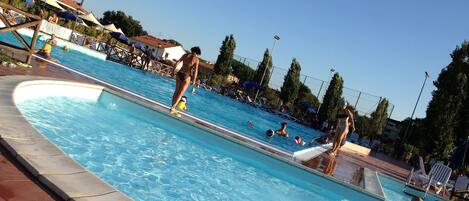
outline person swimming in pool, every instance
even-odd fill
[[[301,137],[302,136],[295,136],[294,140],[295,138],[295,143],[299,145],[303,146],[307,143],[303,141]]]
[[[176,68],[174,69],[173,76],[176,75],[176,85],[174,93],[172,99],[172,106],[170,109],[170,113],[177,114],[176,107],[179,102],[184,94],[192,79],[192,83],[194,86],[197,79],[199,62],[198,56],[201,55],[201,51],[199,47],[192,47],[190,53],[184,55],[176,62],[175,66],[178,66],[182,61],[182,66],[180,70],[176,73]],[[191,78],[192,71],[195,73]]]
[[[270,129],[265,132],[266,136],[270,138],[274,136],[275,135],[275,131],[274,131]]]
[[[336,116],[337,120],[336,130],[334,138],[333,143],[332,149],[327,152],[330,154],[335,155],[340,148],[341,147],[341,143],[344,141],[347,136],[349,132],[349,127],[352,127],[352,131],[349,133],[353,133],[355,130],[354,118],[353,113],[346,107],[349,105],[345,101],[340,110]]]
[[[57,45],[57,41],[55,40],[55,36],[56,35],[52,34],[50,39],[47,39],[46,42],[42,48],[43,49],[33,51],[33,53],[38,54],[45,57],[47,59],[52,59],[51,55],[52,47]]]
[[[286,132],[287,127],[287,123],[283,122],[282,124],[281,122],[281,128],[275,131],[275,133],[279,135],[280,136],[285,137],[289,137],[287,130]]]

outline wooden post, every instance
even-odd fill
[[[31,47],[29,51],[28,58],[27,56],[27,61],[25,61],[29,64],[30,64],[32,56],[33,50],[34,52],[35,45],[37,41],[38,35],[40,31],[41,24],[41,20],[40,22],[39,20],[35,28],[35,29],[31,43]]]

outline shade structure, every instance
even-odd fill
[[[77,16],[84,20],[86,20],[86,21],[98,26],[103,26],[96,18],[93,13],[87,13],[89,14],[81,15]]]
[[[65,11],[57,13],[57,16],[68,20],[75,21],[80,23],[84,23],[82,22],[84,21],[77,16],[72,13],[71,13],[67,11]]]
[[[109,31],[112,32],[118,32],[119,34],[119,31],[115,26],[114,24],[109,24],[107,25],[103,25],[103,27],[104,29]],[[123,34],[122,31],[121,33]]]
[[[124,33],[121,28],[118,28],[117,32],[124,34]]]
[[[58,4],[56,0],[40,0],[46,4],[56,8],[60,10],[64,10],[64,8]]]
[[[123,34],[118,32],[113,32],[112,31],[111,36],[120,42],[127,44],[130,44],[130,42],[128,38]]]

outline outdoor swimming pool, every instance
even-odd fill
[[[165,115],[128,101],[106,92],[102,92],[97,99],[75,98],[63,96],[53,96],[30,98],[24,98],[16,103],[20,110],[30,123],[50,140],[83,166],[107,182],[136,200],[376,200],[373,197],[325,178],[230,141]],[[27,93],[22,97],[28,97]]]
[[[300,135],[304,140],[308,141],[314,137],[321,135],[319,131],[304,126],[256,108],[221,95],[201,89],[197,89],[197,94],[194,95],[190,93],[191,89],[189,88],[186,94],[188,98],[188,107],[190,113],[224,127],[247,135],[281,148],[290,152],[298,151],[306,147],[295,144],[293,138],[296,135]],[[131,68],[127,66],[108,61],[104,61],[75,51],[64,52],[61,48],[54,48],[52,55],[59,60],[62,64],[86,74],[107,82],[165,104],[169,105],[175,84],[175,80]],[[291,138],[284,138],[276,137],[271,139],[264,136],[265,131],[269,129],[278,129],[281,122],[287,122],[289,126],[288,130],[290,134]],[[0,34],[0,40],[20,45],[12,35],[8,33],[6,34]],[[248,128],[246,123],[249,119],[255,123],[254,128]],[[42,47],[44,41],[38,41],[37,48]]]

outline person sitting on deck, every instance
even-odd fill
[[[46,57],[44,58],[49,59],[53,58],[51,56],[52,47],[56,45],[57,43],[56,39],[55,41],[55,36],[56,35],[52,34],[50,39],[46,40],[46,41],[44,45],[41,50],[34,50],[33,53],[36,53],[40,55]]]
[[[285,137],[289,137],[287,130],[286,132],[287,124],[288,123],[283,122],[281,125],[281,126],[282,127],[274,132],[280,136]]]
[[[187,101],[187,97],[185,96],[183,96],[179,102],[176,107],[180,110],[187,111],[188,109],[186,105]]]

